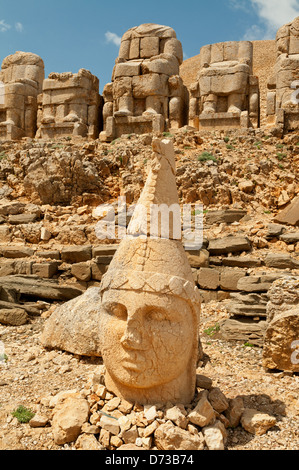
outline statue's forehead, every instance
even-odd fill
[[[179,306],[183,306],[183,304],[186,309],[190,307],[187,302],[183,299],[178,298],[173,295],[155,293],[147,292],[139,292],[131,290],[117,289],[108,289],[103,293],[102,300],[103,303],[110,302],[115,302],[120,303],[125,305],[140,306],[151,306],[165,308],[174,308]]]

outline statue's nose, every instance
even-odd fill
[[[125,331],[121,339],[121,342],[123,346],[128,348],[131,349],[142,349],[143,341],[143,335],[142,326],[141,322],[136,320],[137,319],[128,318]]]

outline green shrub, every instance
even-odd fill
[[[202,154],[198,156],[198,161],[207,161],[211,160],[215,162],[219,162],[218,161],[215,156],[210,153],[206,151],[205,151],[203,152],[202,153]]]
[[[16,417],[20,424],[21,423],[27,423],[33,418],[35,414],[32,410],[28,409],[22,405],[20,405],[12,414],[13,417]]]
[[[204,333],[209,336],[213,336],[215,334],[219,331],[220,331],[220,325],[218,324],[214,325],[216,326],[212,326],[204,330]]]

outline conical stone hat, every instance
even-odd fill
[[[101,291],[109,289],[141,290],[163,294],[172,294],[183,298],[192,304],[198,310],[200,303],[199,291],[195,285],[191,268],[181,240],[177,238],[174,232],[178,232],[177,228],[180,224],[179,202],[175,178],[175,159],[172,141],[155,139],[153,143],[153,151],[150,171],[144,188],[130,222],[128,229],[128,236],[122,240],[106,273],[102,278]],[[169,236],[166,238],[161,227],[151,216],[154,206],[159,208],[162,204],[164,208],[174,208],[173,212],[166,212],[165,218],[169,217],[165,222],[165,227],[169,226]]]

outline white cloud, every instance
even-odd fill
[[[5,24],[5,20],[0,20],[0,32],[4,32],[3,33],[10,29],[11,27],[12,26],[6,23]]]
[[[121,37],[120,37],[116,34],[109,31],[105,33],[106,40],[108,43],[112,43],[117,46],[120,46],[121,42]]]
[[[244,34],[242,39],[247,40],[274,39],[277,31],[280,27],[296,18],[299,14],[299,0],[228,0],[230,7],[236,10],[241,10],[248,13],[254,11],[258,17],[259,22],[250,26],[250,27]]]
[[[266,29],[264,34],[270,38],[274,37],[278,29],[285,24],[291,21],[299,15],[299,0],[251,0],[252,5],[254,9],[256,9],[258,15],[260,19],[265,25]]]
[[[16,31],[21,33],[22,31],[23,33],[23,24],[19,22],[17,22],[16,21],[15,26]]]

